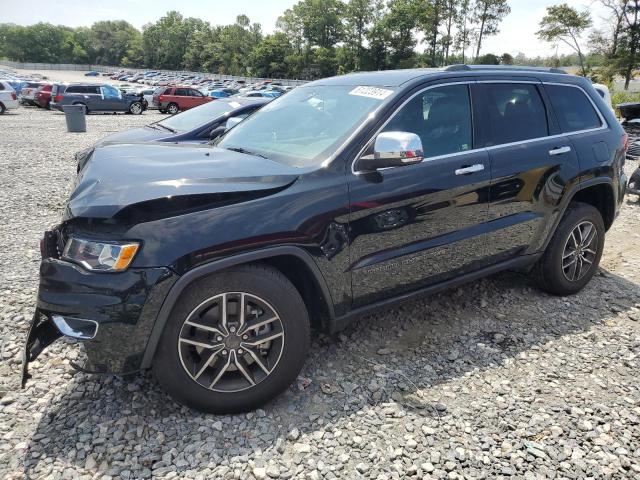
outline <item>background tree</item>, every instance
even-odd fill
[[[587,70],[585,65],[584,58],[580,44],[580,38],[584,31],[591,26],[591,19],[588,11],[584,11],[580,12],[566,4],[547,7],[547,13],[540,22],[540,29],[536,35],[541,39],[550,42],[557,43],[559,40],[567,45],[578,54],[582,76],[587,76]]]
[[[496,35],[499,31],[499,26],[503,19],[510,13],[511,9],[506,0],[476,0],[474,11],[474,22],[478,24],[476,50],[475,59],[478,60],[480,53],[483,39],[487,36]]]

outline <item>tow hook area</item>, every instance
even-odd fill
[[[42,351],[62,335],[51,320],[36,308],[29,330],[23,351],[22,364],[22,370],[21,385],[24,389],[27,380],[32,377],[28,372],[28,364],[37,358]]]

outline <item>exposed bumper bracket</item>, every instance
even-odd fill
[[[51,320],[36,309],[31,323],[23,351],[21,385],[24,389],[27,379],[32,378],[28,372],[28,363],[36,359],[43,350],[56,340],[62,336],[60,332],[55,326]]]

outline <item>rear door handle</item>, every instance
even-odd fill
[[[483,171],[485,167],[484,166],[483,164],[474,164],[474,165],[463,167],[455,170],[455,174],[458,175],[465,175],[478,172]]]
[[[571,151],[571,147],[568,146],[565,146],[561,147],[555,148],[549,151],[549,155],[553,156],[568,153]]]

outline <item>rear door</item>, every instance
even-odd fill
[[[557,214],[559,203],[564,191],[571,186],[579,171],[576,153],[567,137],[561,133],[552,114],[541,83],[537,81],[496,81],[480,82],[474,86],[477,98],[482,99],[481,105],[484,122],[484,141],[491,160],[491,179],[487,254],[493,263],[509,259],[519,255],[535,253],[541,249]]]
[[[483,267],[486,246],[485,224],[488,213],[488,193],[490,178],[488,155],[484,148],[475,148],[470,91],[468,82],[449,85],[433,85],[415,94],[395,113],[381,131],[399,131],[415,133],[422,139],[425,159],[419,164],[385,169],[374,174],[350,173],[350,225],[352,287],[355,307],[422,288]],[[364,153],[371,153],[372,139]]]
[[[204,103],[205,103],[205,97],[201,92],[197,90],[192,88],[193,89],[189,89],[190,97],[189,96],[190,104],[190,108],[193,107],[200,105]]]

